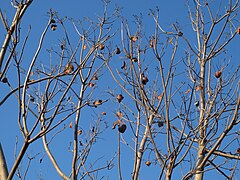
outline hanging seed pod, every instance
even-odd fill
[[[196,87],[196,91],[199,91],[203,89],[202,86],[198,85]]]
[[[51,27],[52,31],[55,31],[57,29],[57,25],[56,24],[52,24]]]
[[[92,78],[92,80],[98,80],[98,76],[96,75],[95,74]]]
[[[124,133],[127,127],[126,124],[121,124],[118,126],[118,130],[120,133]]]
[[[151,163],[150,161],[146,161],[145,163],[148,167],[149,165],[150,167]]]
[[[81,135],[82,134],[82,130],[78,130],[78,135]]]
[[[138,40],[138,36],[136,35],[135,35],[130,38],[132,42],[136,42]]]
[[[69,127],[70,128],[72,128],[72,122],[70,122]]]
[[[121,118],[123,116],[121,111],[118,111],[116,114],[117,117]]]
[[[91,88],[95,86],[95,83],[94,82],[90,82],[89,84],[89,88],[90,86]]]
[[[120,48],[117,47],[116,50],[116,54],[120,54],[121,52]]]
[[[117,96],[117,100],[120,104],[121,102],[124,98],[122,94],[120,94]]]
[[[217,71],[216,73],[215,71],[215,76],[216,78],[220,78],[222,74],[222,72],[221,71]]]
[[[154,47],[154,40],[152,38],[149,42],[149,47],[152,48]]]
[[[142,76],[142,84],[145,85],[149,82],[148,78],[144,76],[143,78]]]
[[[236,154],[240,154],[240,147],[236,149]]]
[[[240,33],[240,26],[239,26],[236,31],[239,35]]]
[[[68,63],[70,64],[67,64],[64,70],[64,74],[69,74],[73,72],[74,70],[74,65],[73,67],[72,63]]]
[[[104,112],[102,112],[102,115],[106,115],[107,114],[104,110]]]
[[[98,100],[94,101],[93,105],[95,106],[93,107],[96,107],[102,104],[102,100]]]
[[[99,46],[99,49],[102,50],[106,47],[105,46],[102,42]]]

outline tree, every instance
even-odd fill
[[[16,123],[22,136],[21,147],[16,156],[13,166],[7,170],[4,154],[4,146],[0,158],[1,165],[0,175],[6,179],[12,179],[15,175],[20,179],[25,179],[30,171],[31,160],[38,159],[40,152],[30,156],[30,146],[35,148],[41,138],[46,157],[40,157],[40,163],[49,160],[60,177],[64,179],[99,179],[106,176],[100,172],[115,172],[113,165],[117,163],[118,179],[124,179],[131,176],[132,180],[139,179],[144,172],[150,171],[158,174],[158,179],[191,178],[198,180],[213,173],[228,179],[236,177],[238,170],[238,162],[240,158],[239,133],[239,65],[234,68],[232,58],[236,58],[232,48],[240,33],[238,25],[238,14],[239,2],[230,0],[217,8],[218,2],[211,2],[196,0],[187,3],[188,11],[188,18],[192,26],[185,27],[177,22],[172,24],[170,28],[163,24],[159,15],[159,9],[151,10],[149,14],[155,25],[150,32],[145,32],[143,19],[142,15],[134,15],[134,23],[129,19],[120,16],[120,8],[109,10],[110,1],[103,1],[103,15],[94,20],[88,18],[78,21],[67,17],[63,18],[52,9],[48,13],[48,21],[41,35],[35,52],[29,64],[24,61],[26,51],[31,28],[22,40],[23,30],[19,28],[25,12],[34,1],[12,1],[12,5],[17,9],[11,26],[8,25],[8,19],[1,13],[2,24],[6,31],[0,55],[0,65],[2,86],[9,86],[9,92],[5,94],[0,102],[2,108],[14,94],[18,110]],[[117,150],[115,155],[114,148],[98,145],[99,142],[107,141],[110,137],[104,132],[115,134]],[[46,48],[45,42],[51,41],[49,34],[58,33],[62,38],[57,46]],[[132,172],[127,174],[123,167],[132,167]],[[62,163],[62,156],[66,157],[67,166]],[[124,158],[126,148],[128,152],[129,159]],[[101,155],[100,150],[113,153]],[[42,61],[41,58],[47,58],[48,54],[48,61]],[[105,119],[106,115],[113,120]],[[18,139],[15,144],[18,148]]]

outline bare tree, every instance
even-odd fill
[[[153,169],[158,173],[157,179],[171,179],[177,178],[202,180],[209,173],[217,173],[227,179],[234,179],[238,171],[238,162],[240,158],[239,129],[239,106],[240,102],[239,89],[239,66],[233,67],[231,45],[240,33],[238,17],[239,0],[218,3],[214,1],[199,0],[187,1],[188,17],[192,28],[186,27],[176,22],[172,24],[170,28],[162,24],[158,8],[151,10],[149,14],[154,25],[149,33],[144,31],[144,22],[141,14],[133,16],[134,24],[130,18],[120,18],[120,9],[116,8],[110,13],[108,6],[110,1],[103,1],[103,15],[94,20],[88,18],[77,21],[70,18],[62,18],[58,13],[51,9],[48,14],[49,19],[39,39],[38,46],[28,66],[23,60],[31,30],[30,27],[25,39],[20,38],[21,30],[19,26],[24,13],[33,1],[28,0],[18,2],[13,0],[11,5],[16,8],[16,14],[10,27],[6,18],[0,10],[1,19],[6,32],[0,54],[0,78],[3,84],[9,87],[9,94],[4,94],[0,102],[1,107],[11,96],[15,95],[18,106],[18,118],[16,122],[22,135],[22,144],[20,150],[16,154],[15,162],[8,172],[4,155],[4,149],[0,148],[0,177],[11,180],[15,175],[20,179],[26,179],[31,162],[37,155],[30,156],[27,152],[41,138],[45,153],[61,179],[100,179],[97,174],[103,170],[112,170],[114,162],[117,161],[118,178],[123,179],[130,176],[124,172],[122,167],[129,164],[129,159],[123,158],[123,146],[127,146],[133,156],[131,178],[135,180],[140,179],[142,172],[151,166],[157,166]],[[103,119],[107,112],[98,109],[105,107],[114,115],[109,119],[113,129],[117,129],[117,148],[117,155],[107,155],[107,162],[101,161],[101,157],[90,158],[95,152],[93,148],[99,137],[110,138],[100,135],[109,128],[109,123]],[[57,149],[63,156],[71,152],[71,162],[68,169],[62,167],[54,147],[60,134],[68,133],[72,135],[71,139],[60,140],[70,144],[64,149]],[[61,39],[56,47],[51,47],[46,50],[45,42],[49,41],[47,34],[62,32]],[[48,61],[41,61],[41,54],[47,52]],[[20,169],[22,162],[27,162],[25,170]],[[103,81],[111,78],[114,83],[109,84]],[[12,72],[18,78],[11,79]],[[108,147],[101,147],[104,151]],[[99,160],[100,166],[96,165]],[[71,28],[75,29],[73,34]]]

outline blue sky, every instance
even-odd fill
[[[86,1],[76,0],[71,0],[67,1],[63,0],[42,0],[38,1],[34,1],[26,13],[21,24],[22,34],[26,35],[28,29],[31,24],[31,31],[29,39],[29,44],[26,48],[25,59],[31,59],[37,47],[38,41],[43,30],[48,20],[47,12],[51,8],[57,12],[62,17],[66,16],[75,19],[81,19],[86,16],[94,19],[103,12],[102,4],[100,0],[90,0]],[[154,9],[157,5],[160,10],[159,19],[164,28],[170,29],[172,23],[178,22],[183,29],[190,29],[191,25],[188,18],[187,9],[184,0],[172,0],[166,1],[154,0],[150,1],[142,0],[113,0],[109,8],[110,12],[117,6],[122,7],[122,14],[129,22],[130,25],[133,21],[133,14],[139,15],[141,13],[143,17],[144,30],[148,38],[154,31],[154,21],[148,14],[150,9]],[[22,142],[17,123],[16,98],[12,95],[0,109],[1,119],[4,123],[0,127],[0,141],[5,151],[6,157],[10,168],[14,160],[13,157],[16,138],[19,137],[19,148]],[[39,154],[33,161],[33,165],[27,179],[40,179],[40,174],[42,174],[44,179],[59,179],[51,164],[47,159],[41,144],[41,140],[39,140],[29,147],[28,155]],[[90,159],[96,159],[96,157],[102,157],[101,162],[98,166],[114,155],[117,151],[117,133],[109,128],[103,132],[102,140],[101,138],[93,148],[94,154],[90,155]],[[67,147],[72,137],[71,129],[67,129],[51,144],[54,152],[58,158],[60,166],[65,170],[66,174],[70,173],[71,154],[65,149],[63,154],[61,150]],[[124,179],[130,179],[132,168],[132,151],[126,145],[122,144],[122,172]],[[158,179],[159,173],[159,169],[158,165],[147,167],[143,165],[140,179]],[[45,49],[57,47],[61,39],[61,34],[52,33],[47,36],[48,40],[44,45]],[[14,14],[14,10],[10,5],[9,0],[0,0],[0,7],[3,13],[5,11],[10,22]],[[238,65],[240,60],[236,59],[240,54],[239,50],[240,44],[238,38],[231,43],[233,61],[233,65]],[[99,173],[99,177],[103,175],[109,176],[109,179],[118,179],[116,159],[115,162],[115,167],[106,174]],[[107,111],[109,107],[102,107],[90,110],[89,114],[94,113],[99,113],[103,111]],[[114,112],[109,112],[105,119],[109,121],[110,127],[112,122]],[[1,98],[10,90],[1,84],[0,88],[2,93]],[[41,62],[44,62],[48,57],[43,50],[39,57]],[[88,111],[82,119],[94,120],[94,116],[88,115]],[[5,34],[1,32],[0,36],[1,44]],[[221,67],[224,62],[218,62],[215,67]],[[180,171],[174,174],[175,178],[180,177]],[[39,161],[43,157],[44,165],[40,164]],[[103,94],[104,89],[100,89],[98,93]],[[213,174],[209,174],[208,178],[216,176]],[[5,32],[1,24],[0,31]],[[180,47],[180,50],[184,50],[187,47]],[[115,26],[120,29],[120,23]],[[76,43],[73,36],[72,42]],[[182,54],[178,54],[179,58],[182,57]],[[61,141],[63,137],[67,141]],[[184,31],[183,32],[188,35],[188,32]],[[227,56],[225,61],[229,60]],[[143,160],[147,160],[146,156]],[[106,87],[109,85],[106,83]]]

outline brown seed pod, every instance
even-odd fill
[[[94,101],[93,105],[95,106],[93,107],[96,107],[102,104],[102,100],[98,100]]]
[[[82,130],[78,130],[78,135],[81,135],[82,134]]]
[[[98,80],[98,76],[96,75],[95,74],[92,78],[92,80]]]
[[[104,112],[102,112],[102,115],[106,115],[107,114],[104,110]]]
[[[149,165],[150,167],[151,163],[150,161],[146,161],[145,163],[148,167]]]
[[[159,94],[157,98],[160,102],[162,100],[163,94],[160,94],[160,96]]]
[[[68,63],[65,68],[64,70],[64,74],[69,74],[73,72],[74,70],[74,65],[73,67],[72,63]]]
[[[69,127],[70,128],[72,128],[72,122],[70,122]]]
[[[127,127],[126,124],[121,124],[118,126],[118,130],[120,133],[124,133]]]
[[[52,24],[51,27],[52,31],[55,31],[57,29],[57,25],[56,24]]]
[[[121,102],[124,98],[122,94],[118,94],[117,99],[117,100],[120,104]]]
[[[144,76],[143,78],[142,76],[142,84],[145,85],[149,82],[148,78]]]
[[[136,42],[138,40],[138,36],[136,35],[135,35],[130,38],[132,42]]]
[[[121,118],[123,116],[121,111],[118,111],[116,114],[117,117]]]
[[[239,35],[240,33],[240,26],[239,26],[236,31]]]
[[[106,47],[105,46],[102,42],[99,46],[99,49],[102,50]]]
[[[196,87],[196,91],[199,91],[203,89],[202,86],[198,85]]]
[[[89,84],[89,88],[90,86],[91,88],[95,86],[95,83],[94,82],[90,82]]]
[[[154,47],[154,40],[152,38],[149,42],[149,47],[152,48]]]
[[[120,48],[117,47],[116,50],[116,54],[120,54],[121,52]]]
[[[215,72],[215,76],[216,78],[220,78],[222,74],[222,72],[220,70]]]

